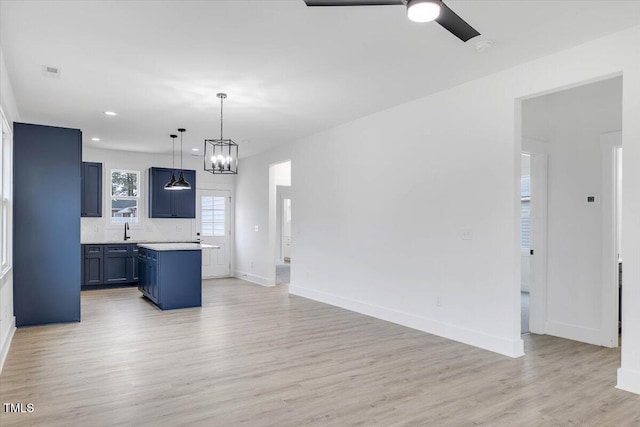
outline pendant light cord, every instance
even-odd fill
[[[181,173],[183,170],[183,161],[182,157],[183,153],[183,134],[184,130],[182,130],[180,131],[181,143],[181,160],[180,164],[181,168]]]
[[[223,106],[224,96],[222,96],[220,97],[221,101],[221,110],[220,119],[221,127],[220,125],[221,131],[221,136],[220,138],[222,141],[223,137]]]

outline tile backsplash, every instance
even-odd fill
[[[196,241],[196,228],[194,219],[158,219],[140,218],[139,224],[131,224],[128,233],[132,241],[175,242]],[[95,243],[117,241],[124,240],[124,225],[107,224],[105,218],[81,218],[81,243]]]

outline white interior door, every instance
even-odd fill
[[[197,210],[197,230],[201,242],[213,246],[212,248],[202,248],[202,278],[229,277],[231,272],[230,257],[230,195],[229,191],[213,190],[197,190],[198,205]]]

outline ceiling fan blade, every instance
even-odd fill
[[[402,0],[334,0],[305,0],[306,6],[376,6],[399,5],[405,5],[406,2]]]
[[[481,34],[461,18],[447,6],[441,2],[441,9],[439,17],[436,20],[439,24],[461,40],[465,42],[474,37],[475,37]]]

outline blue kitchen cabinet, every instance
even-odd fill
[[[139,248],[138,259],[138,264],[139,278],[138,287],[146,297],[147,297],[155,303],[158,304],[158,293],[157,270],[157,252],[143,248]]]
[[[183,170],[184,178],[191,184],[191,189],[187,190],[165,190],[164,186],[170,180],[173,170],[169,168],[159,168],[153,167],[149,169],[149,210],[151,218],[195,218],[195,200],[196,174],[195,170]],[[175,170],[176,179],[179,177],[179,170]]]
[[[103,246],[104,245],[83,245],[83,251],[84,255],[83,264],[83,285],[99,285],[103,284],[104,280]]]
[[[21,326],[80,321],[80,292],[83,272],[80,236],[82,141],[81,130],[14,122],[14,155],[13,252],[13,300],[16,325]]]
[[[118,244],[87,244],[83,245],[83,249],[84,257],[82,267],[83,265],[83,286],[100,285],[135,284],[139,280],[138,261],[138,251],[137,244],[125,243]]]
[[[201,306],[201,250],[185,250],[157,251],[140,247],[138,256],[139,280],[139,290],[160,309],[166,310]]]
[[[105,271],[104,276],[104,281],[106,285],[111,284],[126,283],[130,280],[128,272],[129,270],[128,265],[130,264],[129,245],[123,244],[119,244],[115,245],[105,245],[104,258]]]
[[[102,163],[86,162],[82,162],[81,177],[81,217],[102,217]]]

